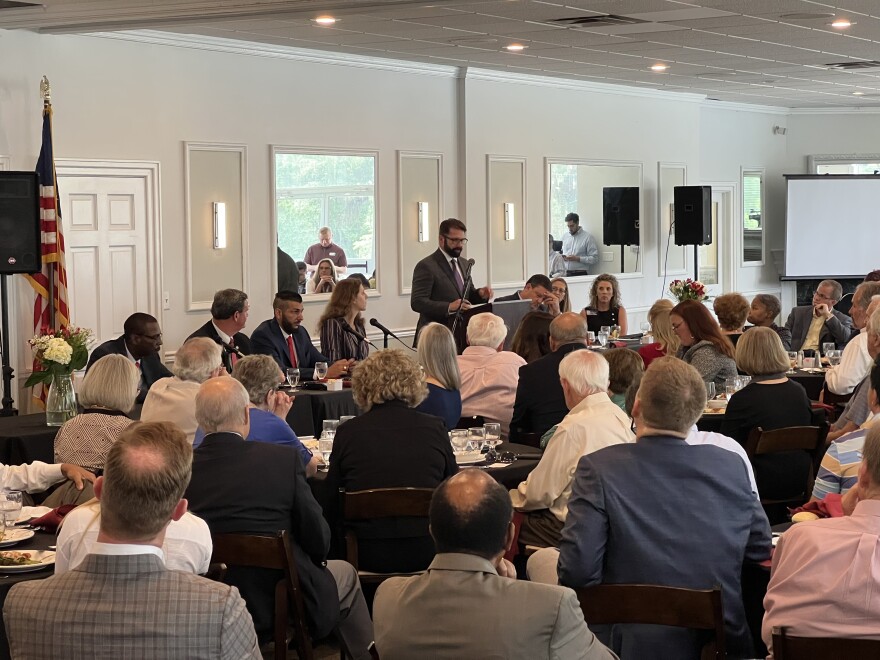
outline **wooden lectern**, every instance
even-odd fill
[[[504,350],[510,350],[513,337],[523,317],[531,311],[531,301],[527,300],[512,301],[496,302],[475,306],[468,310],[462,311],[458,325],[454,333],[457,352],[460,355],[467,346],[466,330],[470,319],[478,314],[490,312],[502,318],[509,329],[504,344]],[[448,327],[452,330],[454,315],[450,315],[447,321]]]

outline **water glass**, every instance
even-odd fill
[[[612,328],[611,326],[601,326],[600,328],[600,332],[603,332],[610,336]]]
[[[333,447],[333,437],[326,437],[323,433],[318,442],[318,446],[323,462],[322,470],[325,470],[329,469],[329,462]]]
[[[716,394],[716,388],[714,382],[707,382],[705,383],[707,402],[713,400]]]
[[[298,386],[300,379],[300,370],[297,368],[287,368],[286,371],[286,378],[287,382],[292,388],[296,388]]]
[[[468,442],[468,432],[464,429],[454,429],[449,432],[450,439],[453,449],[454,454],[459,454],[466,451]]]
[[[596,339],[596,333],[593,331],[588,331],[587,334],[587,339],[588,345],[592,345],[595,343]]]
[[[322,423],[322,438],[326,435],[331,438],[331,439],[335,437],[335,433],[337,429],[339,424],[339,420],[333,419],[325,419]]]
[[[827,357],[829,352],[836,349],[836,344],[833,342],[824,342],[821,346],[823,354]],[[816,365],[819,366],[821,365]]]
[[[751,376],[739,375],[736,376],[737,386],[737,391],[745,387],[750,384],[751,380]]]
[[[790,371],[793,372],[797,366],[798,354],[796,351],[788,351],[787,353],[789,360],[790,367]]]
[[[725,379],[725,393],[728,399],[734,395],[738,389],[737,384],[737,377],[729,377]]]
[[[2,494],[2,500],[0,500],[0,511],[2,511],[5,527],[9,528],[13,527],[21,512],[22,506],[22,492],[15,490],[5,490]]]
[[[469,451],[481,451],[485,440],[485,431],[483,427],[472,427],[467,430],[468,448]]]
[[[490,423],[485,423],[483,427],[484,429],[485,442],[491,449],[502,443],[501,434],[501,424],[496,422],[492,422]]]
[[[651,330],[651,325],[650,323],[646,321],[642,321],[640,324],[640,329],[643,334],[643,335],[647,335]]]
[[[314,375],[317,380],[324,380],[327,375],[328,371],[328,366],[327,362],[316,362],[314,368]]]
[[[842,355],[842,351],[834,349],[826,352],[826,356],[828,359],[830,366],[836,366],[840,364]]]
[[[609,333],[605,331],[600,331],[598,334],[598,342],[601,347],[605,347],[607,343],[609,337]]]

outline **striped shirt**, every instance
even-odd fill
[[[859,429],[843,436],[832,442],[822,460],[814,486],[813,497],[821,500],[829,493],[844,494],[856,484],[858,477],[858,472],[862,459],[862,453],[867,429]]]

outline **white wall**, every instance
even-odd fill
[[[0,156],[10,156],[12,168],[33,169],[39,148],[41,103],[37,93],[40,76],[47,75],[53,86],[56,158],[155,161],[161,165],[162,282],[171,295],[171,309],[159,312],[168,350],[175,347],[208,317],[205,313],[185,313],[183,284],[185,250],[184,141],[245,144],[248,150],[249,273],[251,306],[250,330],[269,315],[274,280],[269,257],[273,250],[270,145],[376,150],[379,154],[378,203],[378,252],[381,296],[370,298],[368,311],[394,329],[413,329],[416,319],[397,279],[397,150],[443,153],[444,215],[460,217],[469,224],[469,256],[476,258],[475,281],[481,286],[487,279],[486,154],[526,158],[526,201],[527,273],[544,272],[546,260],[547,213],[545,158],[641,162],[643,174],[641,274],[622,278],[622,292],[634,328],[654,299],[663,295],[656,198],[658,161],[686,163],[689,183],[738,181],[741,166],[766,168],[768,247],[781,246],[784,196],[781,175],[793,158],[786,141],[811,128],[808,117],[791,118],[789,137],[773,136],[772,125],[785,125],[785,115],[720,108],[697,97],[501,74],[389,62],[383,68],[328,61],[322,53],[307,59],[220,52],[96,37],[52,36],[0,31],[0,61],[17,63],[0,69]],[[742,292],[779,291],[778,279],[769,254],[764,268],[735,268],[736,285]],[[22,296],[15,310],[22,337],[29,334],[31,295],[19,285]],[[572,284],[573,307],[586,305],[588,282]],[[307,303],[305,326],[312,330],[324,303]],[[31,356],[18,345],[18,374]]]

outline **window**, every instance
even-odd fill
[[[376,155],[307,153],[275,150],[275,205],[278,246],[295,261],[302,261],[309,247],[317,243],[319,230],[328,226],[332,232],[332,241],[344,250],[348,264],[347,273],[361,273],[370,279],[375,267],[375,195]]]
[[[764,174],[763,170],[742,170],[742,211],[743,215],[742,234],[742,259],[744,264],[762,264],[764,260],[764,232],[765,222],[763,205],[764,193],[763,180]]]
[[[808,158],[809,172],[816,174],[835,174],[872,175],[880,173],[880,154],[852,154],[850,155],[813,155]]]

